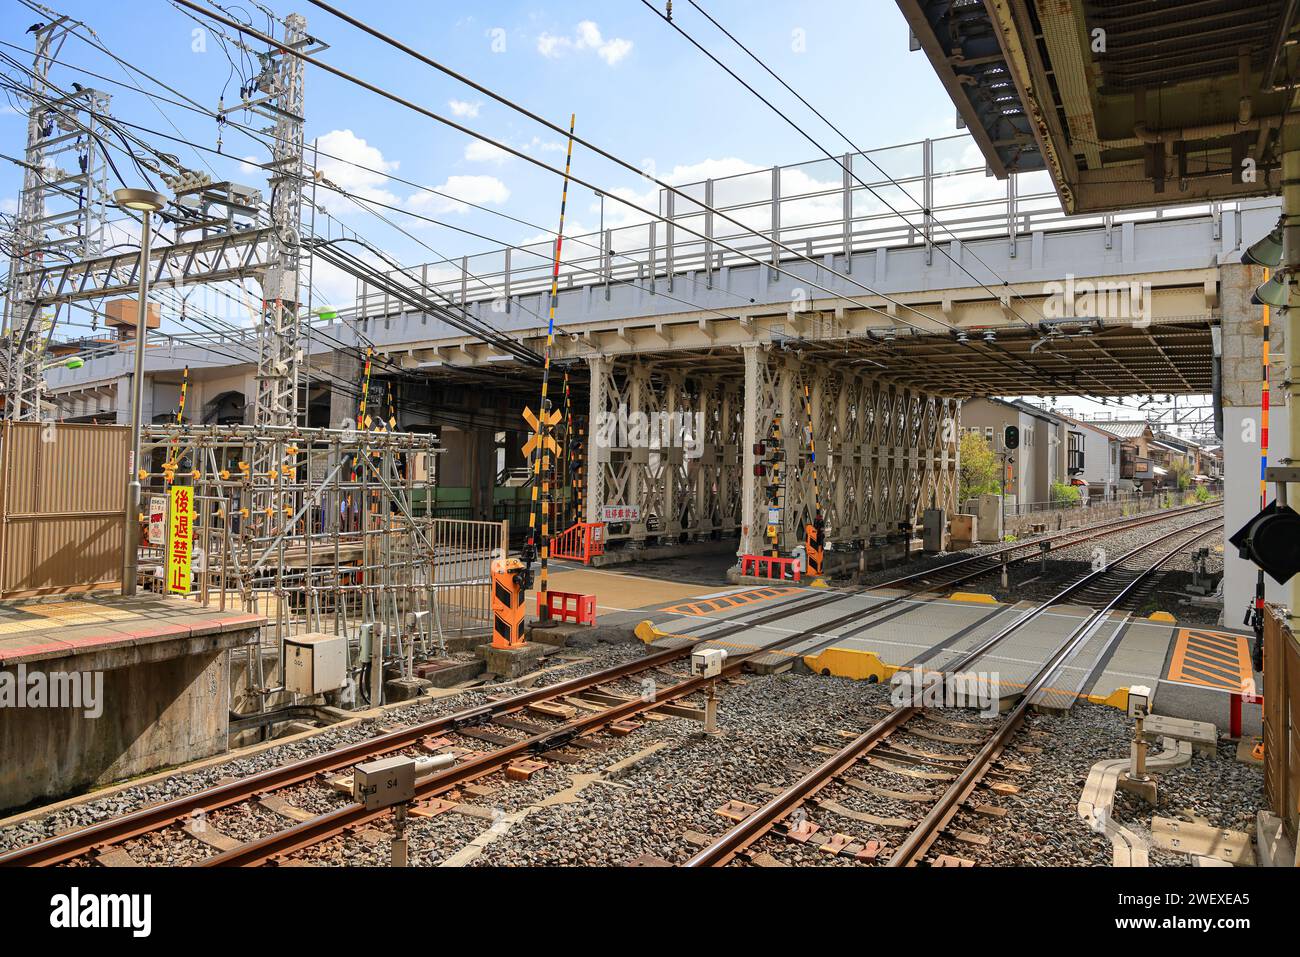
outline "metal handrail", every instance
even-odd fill
[[[1035,232],[1100,226],[1110,230],[1123,223],[1208,216],[1219,219],[1225,209],[1241,209],[1241,203],[1205,203],[1116,214],[1068,216],[1052,190],[1020,195],[1017,176],[1007,178],[1002,196],[933,201],[936,194],[986,170],[978,165],[935,171],[934,148],[974,142],[965,135],[869,150],[871,156],[918,147],[923,171],[891,180],[861,176],[873,189],[890,192],[889,200],[901,215],[886,209],[838,164],[817,160],[745,172],[677,187],[699,197],[685,200],[660,190],[659,211],[669,222],[643,222],[567,237],[560,272],[560,288],[605,285],[639,283],[654,293],[660,280],[692,273],[690,281],[712,286],[716,270],[757,260],[775,265],[795,259],[774,245],[779,241],[814,259],[889,247],[1006,237],[1015,257],[1018,237]],[[543,242],[502,247],[386,274],[399,283],[425,287],[461,305],[503,300],[549,291],[553,266],[553,243]],[[405,306],[386,293],[359,281],[355,307],[342,310],[350,318],[380,318],[406,312]],[[840,183],[813,177],[813,188],[786,195],[780,187],[792,172],[827,166]],[[767,183],[765,195],[730,203],[716,202],[715,193],[745,179]],[[753,230],[714,231],[714,218],[700,203],[745,222],[757,218]],[[807,207],[839,197],[837,215],[807,216]],[[675,224],[684,223],[707,237],[681,236]],[[839,162],[850,165],[865,154],[846,154]],[[899,187],[913,186],[911,199],[898,196]],[[722,241],[742,254],[716,248]]]

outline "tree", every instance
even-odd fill
[[[1193,477],[1190,464],[1184,457],[1171,460],[1168,471],[1171,484],[1180,491],[1186,490],[1191,486]]]
[[[960,444],[960,478],[958,502],[963,503],[973,497],[988,493],[998,493],[1000,489],[1000,464],[997,456],[990,447],[984,436],[977,432],[969,432],[962,436]]]

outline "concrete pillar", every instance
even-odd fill
[[[1282,167],[1284,234],[1283,266],[1291,272],[1288,303],[1285,322],[1287,338],[1293,342],[1300,341],[1300,291],[1295,280],[1300,272],[1300,123],[1284,124],[1282,131]],[[1300,396],[1300,357],[1293,352],[1288,354],[1287,397],[1288,409],[1295,409],[1295,399]],[[1300,415],[1289,415],[1287,424],[1288,448],[1300,452]],[[1300,614],[1300,578],[1293,578],[1289,584],[1287,604],[1294,614]],[[1293,107],[1300,104],[1300,92],[1293,99]],[[1300,491],[1293,488],[1289,492]]]
[[[345,422],[355,422],[358,403],[357,397],[342,387],[344,383],[360,384],[364,364],[355,352],[336,350],[331,353],[329,360],[330,369],[333,374],[330,387],[330,428],[343,428]],[[250,397],[256,393],[249,393]]]

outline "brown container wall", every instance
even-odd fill
[[[1287,622],[1271,605],[1265,619],[1264,705],[1265,791],[1270,809],[1282,819],[1289,839],[1295,844],[1300,814],[1300,729],[1296,728],[1300,720],[1300,644]]]
[[[120,584],[123,537],[122,505],[125,491],[129,430],[123,426],[5,422],[0,437],[0,598],[66,593]]]

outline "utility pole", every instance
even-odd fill
[[[110,96],[88,87],[64,94],[49,82],[49,72],[74,24],[64,16],[49,22],[35,33],[35,50],[29,90],[28,132],[23,165],[23,182],[16,216],[4,317],[3,361],[4,365],[5,417],[17,421],[38,421],[43,387],[42,361],[56,312],[41,316],[39,305],[38,270],[51,255],[74,260],[92,257],[102,251],[107,202],[107,173],[100,139],[106,131],[102,118],[109,110]]]

